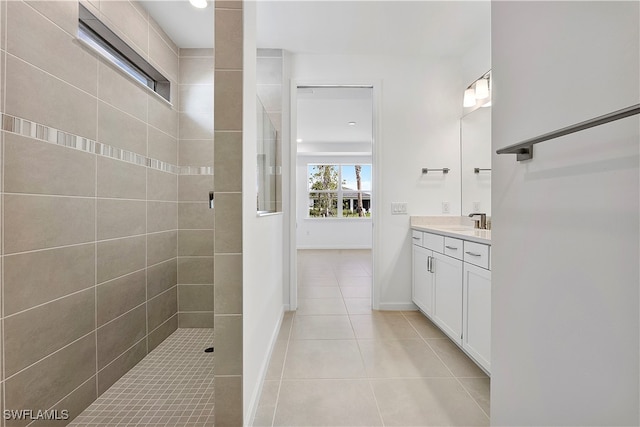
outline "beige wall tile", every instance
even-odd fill
[[[146,57],[148,54],[148,45],[149,41],[148,28],[148,22],[136,7],[131,2],[125,1],[103,1],[99,4],[103,20],[108,19],[105,23],[115,32],[121,34],[135,44],[135,46],[130,46]]]
[[[163,28],[150,16],[148,18],[151,29],[158,33],[163,40],[176,55],[179,55],[179,48],[175,44],[171,38],[165,33]]]
[[[4,173],[5,192],[39,194],[49,194],[83,196],[95,196],[95,183],[96,155],[40,141],[5,132]]]
[[[173,80],[178,80],[179,68],[178,56],[153,27],[149,32],[149,54],[150,62],[157,65],[160,70],[167,78],[171,78]]]
[[[178,327],[178,316],[179,315],[175,314],[162,324],[154,330],[149,332],[147,339],[148,350],[149,352],[156,348],[160,343],[175,331]]]
[[[20,2],[11,1],[7,3],[7,52],[12,54],[91,94],[95,96],[97,89],[97,59],[85,49],[75,42],[71,35],[62,30],[27,4]]]
[[[97,322],[97,326],[99,327],[132,309],[146,301],[146,271],[142,270],[96,286],[96,290],[97,312],[96,310]]]
[[[216,69],[242,69],[243,65],[243,14],[242,10],[237,10],[217,9],[215,13],[215,53],[216,51],[215,63]]]
[[[208,203],[198,203],[180,202],[178,205],[178,227],[181,229],[214,229],[214,211],[217,209],[210,209]],[[217,206],[217,200],[216,203],[216,208]]]
[[[177,201],[178,183],[177,175],[152,169],[147,169],[147,200]]]
[[[217,254],[214,259],[215,267],[214,277],[215,291],[215,310],[216,314],[242,314],[242,286],[243,282],[242,267],[242,255],[227,255]]]
[[[179,87],[179,111],[189,113],[199,113],[213,115],[213,100],[214,102],[213,84],[209,85],[197,84],[198,85],[188,84],[181,84]]]
[[[238,132],[216,132],[215,137],[214,174],[216,185],[216,191],[227,192],[237,192],[242,191],[242,133]]]
[[[179,165],[184,166],[214,166],[214,142],[211,138],[207,140],[181,140],[179,143]]]
[[[5,88],[5,112],[32,121],[54,127],[60,130],[92,139],[96,139],[96,99],[90,95],[20,60],[9,55],[6,61],[6,80],[12,82]],[[57,108],[50,108],[53,104]]]
[[[178,231],[169,231],[167,232],[162,232],[147,235],[147,266],[154,265],[159,263],[177,257],[177,247]]]
[[[5,381],[5,408],[36,409],[49,408],[90,378],[95,375],[96,357],[95,334],[90,334]]]
[[[242,87],[243,82],[242,71],[224,71],[216,70],[215,75],[215,113],[215,131],[230,130],[242,131],[242,98],[243,94]]]
[[[180,257],[178,260],[178,284],[212,284],[214,277],[214,262],[213,257]]]
[[[73,36],[76,35],[78,22],[78,3],[71,1],[46,1],[37,0],[33,1],[25,2],[62,28],[68,33]]]
[[[178,220],[178,207],[176,202],[153,202],[147,202],[147,232],[151,233],[156,232],[176,229]]]
[[[95,281],[95,244],[91,243],[83,245],[60,248],[14,255],[4,257],[4,299],[5,315],[9,315],[63,296],[73,292],[92,287]]]
[[[166,102],[156,98],[158,97],[149,93],[148,98],[148,123],[158,129],[174,137],[177,137],[178,125],[178,119],[177,112]]]
[[[214,65],[213,50],[211,50],[211,57],[180,57],[180,75],[179,80],[180,84],[208,84],[213,85],[214,81]]]
[[[210,230],[178,230],[178,254],[181,256],[214,256],[213,248],[214,232]]]
[[[215,2],[215,6],[216,10],[219,9],[242,9],[243,7],[243,0],[216,0]]]
[[[215,227],[216,231],[215,236],[215,253],[238,253],[242,252],[242,193],[216,193],[215,198]]]
[[[53,247],[93,241],[95,237],[95,199],[40,196],[12,195],[4,194],[4,242],[5,254]]]
[[[93,288],[83,291],[26,311],[4,319],[5,372],[8,377],[13,374],[90,332],[95,328],[95,301]],[[51,324],[57,327],[51,328]]]
[[[65,408],[69,414],[69,420],[73,420],[75,418],[97,398],[96,389],[96,377],[94,376],[68,395],[51,408],[60,412]],[[67,421],[57,421],[58,425],[63,425],[63,422],[69,422]],[[43,423],[36,423],[35,426],[39,426]]]
[[[97,199],[97,239],[100,240],[131,236],[145,233],[146,211],[146,203],[143,201],[121,200],[113,199]]]
[[[146,195],[146,169],[145,167],[122,161],[108,158],[101,156],[97,156],[97,193],[98,197],[112,198],[145,199]]]
[[[132,346],[145,337],[146,333],[146,309],[144,303],[138,307],[125,314],[113,321],[97,329],[97,339],[98,369],[102,369],[122,354]]]
[[[178,320],[180,328],[214,328],[214,312],[202,312],[198,313],[188,312],[183,312],[178,314]]]
[[[98,395],[101,395],[119,379],[145,357],[147,353],[147,345],[146,340],[142,340],[99,371],[97,375],[98,387]]]
[[[126,238],[101,242],[97,243],[97,283],[101,283],[144,268],[146,259],[145,251],[146,239],[145,235],[136,237]]]
[[[110,64],[100,61],[98,68],[98,95],[101,100],[119,109],[136,117],[141,120],[146,121],[147,117],[147,91],[138,84],[134,83],[129,77],[125,77],[122,71],[116,69]]]
[[[211,175],[180,175],[178,179],[178,189],[179,201],[190,201],[195,202],[208,201],[210,192],[214,191],[214,177]]]
[[[98,109],[98,141],[110,145],[145,156],[147,155],[147,127],[145,123],[103,102],[99,102]]]
[[[177,259],[171,259],[171,260],[149,267],[147,271],[147,297],[148,299],[152,298],[176,285],[177,283]]]
[[[166,133],[151,126],[148,126],[148,156],[154,159],[160,160],[174,165],[178,164],[177,159],[177,150],[178,144],[176,138]]]
[[[226,426],[239,426],[243,425],[242,392],[242,376],[220,377],[216,375],[215,379],[216,395],[215,425]],[[217,356],[216,354],[216,374],[217,372]],[[218,351],[216,345],[216,352]]]
[[[174,287],[151,299],[147,303],[147,317],[148,327],[150,331],[155,329],[171,317],[177,313],[177,287]]]
[[[180,113],[179,116],[180,130],[179,135],[181,139],[213,139],[214,119],[214,115],[211,113],[189,112],[187,113]]]
[[[181,58],[184,57],[205,57],[214,58],[214,49],[210,48],[180,48],[179,54]]]
[[[215,315],[216,356],[216,366],[215,370],[216,376],[221,375],[242,375],[242,361],[243,357],[242,334],[242,328],[243,320],[241,315]]]
[[[213,285],[178,285],[178,308],[179,312],[197,311],[214,311],[214,298]]]

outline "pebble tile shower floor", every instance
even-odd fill
[[[182,328],[177,330],[126,374],[115,383],[72,422],[70,426],[163,426],[186,427],[206,427],[214,425],[214,384],[213,363],[214,353],[204,353],[205,349],[213,345],[213,329]]]

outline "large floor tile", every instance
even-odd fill
[[[370,314],[372,309],[371,308],[371,298],[344,298],[344,304],[346,305],[347,311],[350,315],[365,314]]]
[[[485,373],[457,346],[448,339],[430,339],[426,341],[452,372],[457,377],[487,377]]]
[[[367,298],[371,299],[371,287],[363,286],[358,287],[340,287],[340,291],[342,294],[343,298]]]
[[[294,340],[290,342],[284,367],[283,378],[316,379],[324,378],[331,379],[362,378],[366,377],[365,370],[356,340]]]
[[[337,287],[338,283],[337,279],[333,276],[327,276],[325,277],[303,277],[299,279],[298,284],[299,287]]]
[[[337,282],[340,287],[350,287],[354,286],[359,287],[366,287],[371,288],[372,284],[372,278],[369,276],[355,277],[357,276],[337,276]]]
[[[276,412],[274,425],[281,426],[380,426],[382,423],[371,388],[366,380],[283,380]]]
[[[407,339],[419,339],[418,335],[406,319],[400,313],[386,312],[374,312],[370,315],[351,315],[350,317],[357,339],[388,339],[392,340]]]
[[[265,379],[268,380],[279,380],[282,376],[283,369],[288,343],[288,341],[277,341],[272,351]]]
[[[430,348],[421,339],[415,340],[384,341],[374,340],[358,340],[368,377],[373,378],[427,377],[451,377],[451,373]]]
[[[489,416],[490,414],[490,379],[488,378],[459,378],[459,380],[463,386],[476,401],[485,413]]]
[[[265,380],[262,389],[261,395],[254,419],[253,425],[261,427],[271,427],[273,422],[273,415],[274,415],[279,391],[280,381]]]
[[[328,315],[324,316],[296,316],[293,325],[291,340],[310,339],[354,339],[355,337],[348,316],[334,315]]]
[[[296,316],[315,315],[345,315],[348,313],[342,298],[325,298],[323,299],[303,299],[299,300]]]
[[[420,335],[421,337],[426,339],[433,338],[447,338],[447,336],[430,320],[421,312],[415,311],[413,312],[403,312],[404,316]]]
[[[342,294],[339,287],[335,286],[328,287],[322,286],[303,286],[298,288],[298,299],[301,300],[305,299],[328,298],[342,298]]]
[[[489,425],[489,419],[461,385],[453,378],[421,378],[419,379],[391,379],[371,380],[372,384],[382,417],[386,426],[484,426]]]

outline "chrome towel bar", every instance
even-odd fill
[[[422,168],[422,174],[426,174],[429,172],[440,171],[444,174],[447,174],[450,170],[449,168],[433,169],[426,168]]]

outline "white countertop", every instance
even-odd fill
[[[428,232],[454,238],[458,238],[484,244],[491,245],[491,230],[475,229],[473,226],[473,220],[463,217],[439,217],[435,216],[423,217],[412,216],[410,220],[411,229],[421,231]]]

